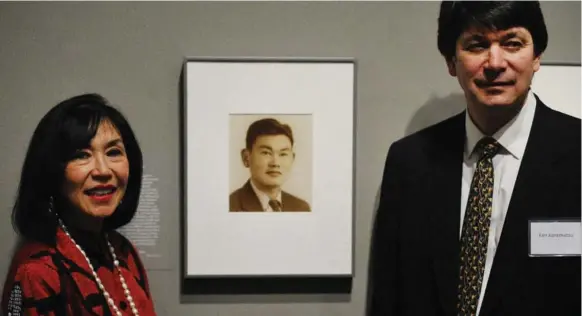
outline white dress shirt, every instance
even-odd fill
[[[494,186],[491,218],[485,267],[481,291],[477,308],[477,315],[479,314],[494,258],[514,186],[529,136],[535,112],[536,100],[530,89],[522,109],[516,116],[492,136],[502,147],[497,155],[493,158],[494,174]],[[461,206],[461,229],[458,236],[461,234],[471,182],[476,166],[478,155],[473,153],[476,145],[481,138],[485,136],[474,124],[467,112],[465,119],[466,135],[462,177]]]
[[[271,199],[267,194],[257,188],[251,178],[250,182],[254,192],[258,198],[260,202],[262,209],[266,212],[274,212],[274,211],[269,204],[269,202]],[[277,201],[282,204],[281,192],[280,190],[276,198]]]

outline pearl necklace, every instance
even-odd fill
[[[114,302],[110,295],[105,289],[102,283],[90,261],[85,252],[76,242],[69,233],[66,227],[62,221],[58,219],[60,225],[65,233],[71,240],[84,257],[89,266],[94,277],[105,298],[110,306],[114,309],[115,314],[118,316],[122,316],[122,314],[114,303]],[[105,236],[108,247],[112,256],[114,265],[118,273],[119,278],[121,282],[126,297],[128,301],[132,311],[135,316],[139,316],[139,314],[124,278],[119,267],[119,262],[116,257],[114,249],[111,244],[106,234]]]

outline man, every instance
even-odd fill
[[[438,37],[438,47],[446,62],[449,74],[456,77],[465,95],[467,111],[393,143],[387,156],[374,235],[371,268],[371,292],[369,310],[371,316],[412,315],[581,315],[581,262],[579,256],[546,256],[538,250],[532,251],[543,242],[558,245],[569,244],[568,236],[579,234],[581,203],[581,153],[580,120],[552,110],[530,90],[533,75],[539,69],[541,56],[547,45],[548,37],[539,2],[442,2],[440,11]],[[542,220],[547,229],[558,228],[561,238],[545,241],[530,233],[530,220]],[[578,224],[566,226],[555,225],[574,219]]]
[[[307,212],[311,210],[307,202],[280,189],[287,179],[292,168],[295,158],[293,133],[289,125],[283,124],[272,118],[257,120],[249,126],[246,137],[246,147],[241,152],[242,164],[250,170],[250,178],[245,184],[230,195],[230,212]]]

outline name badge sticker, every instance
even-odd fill
[[[580,220],[529,220],[529,257],[570,257],[581,256],[582,250],[581,236],[582,226]]]

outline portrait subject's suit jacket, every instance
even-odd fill
[[[231,193],[229,198],[230,210],[232,212],[262,212],[263,210],[262,206],[251,185],[249,180],[242,187]],[[310,205],[305,201],[289,193],[281,191],[282,212],[310,212]]]
[[[382,182],[380,201],[375,224],[371,268],[371,292],[368,308],[368,316],[412,315],[416,316],[457,315],[456,305],[459,269],[461,188],[465,135],[464,112],[396,142],[389,148]],[[546,107],[536,95],[537,104],[532,127],[505,219],[479,315],[581,315],[581,257],[529,257],[529,219],[580,220],[581,208],[581,121]]]

